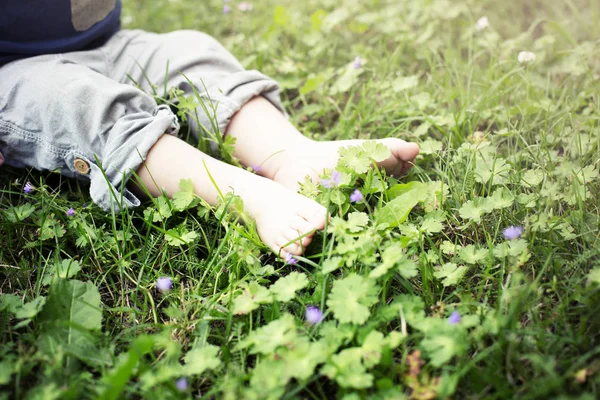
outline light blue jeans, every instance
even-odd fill
[[[180,128],[177,118],[167,106],[156,104],[151,88],[176,87],[191,95],[194,91],[184,75],[191,81],[203,99],[206,107],[198,107],[198,124],[194,121],[190,124],[196,136],[206,131],[218,134],[224,132],[233,114],[251,98],[261,94],[282,111],[277,83],[259,72],[244,69],[237,60],[212,37],[196,31],[179,31],[163,34],[124,30],[114,35],[105,45],[93,50],[53,55],[44,55],[11,62],[0,67],[0,150],[7,164],[17,167],[33,167],[40,170],[56,170],[65,175],[89,180],[91,199],[105,210],[139,206],[140,200],[125,186],[131,174],[138,168],[155,142],[164,134],[176,134]],[[212,121],[216,123],[219,132],[214,132]]]

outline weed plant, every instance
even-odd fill
[[[318,140],[397,137],[419,143],[422,150],[411,173],[398,181],[370,167],[388,152],[373,142],[345,150],[335,171],[325,171],[321,184],[305,182],[301,192],[329,207],[333,219],[301,258],[276,259],[260,242],[252,224],[240,225],[230,206],[240,207],[238,198],[229,197],[212,209],[194,195],[189,181],[183,181],[176,198],[148,200],[141,208],[107,215],[91,202],[85,185],[52,173],[3,168],[0,184],[0,399],[158,399],[195,398],[236,399],[508,399],[597,399],[600,395],[600,214],[599,210],[600,108],[600,4],[595,0],[478,1],[474,0],[354,0],[256,1],[245,7],[237,1],[129,0],[124,3],[123,26],[161,32],[182,29],[203,30],[221,40],[249,69],[257,69],[279,80],[289,117],[305,134]],[[197,98],[157,86],[155,97],[184,116],[199,106]],[[231,141],[220,145],[221,157],[231,160]]]

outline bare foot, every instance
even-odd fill
[[[313,238],[315,231],[324,228],[327,217],[327,209],[316,202],[289,190],[280,184],[210,157],[181,140],[170,135],[163,135],[150,150],[144,163],[137,171],[140,183],[149,190],[151,195],[159,197],[165,190],[170,196],[179,191],[179,183],[181,179],[191,179],[196,194],[212,205],[216,205],[221,194],[232,192],[241,197],[244,202],[244,207],[250,216],[255,219],[260,239],[277,254],[284,258],[287,254],[300,255]]]
[[[291,191],[279,184],[268,179],[247,173],[248,174],[241,183],[235,185],[235,193],[239,195],[244,202],[244,208],[256,221],[257,229],[261,240],[277,254],[284,258],[289,254],[294,255],[300,255],[311,242],[315,232],[324,228],[327,216],[327,209],[314,201]]]
[[[304,181],[306,175],[316,181],[326,168],[334,169],[338,161],[338,150],[343,147],[361,145],[366,140],[351,140],[318,142],[307,139],[285,153],[285,157],[279,158],[279,165],[275,166],[270,177],[275,181],[295,191],[299,190],[299,182]],[[411,168],[415,158],[419,152],[419,148],[417,144],[394,138],[376,140],[390,149],[391,157],[379,163],[379,167],[384,168],[389,175],[397,177],[403,175]]]

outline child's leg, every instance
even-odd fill
[[[235,156],[245,165],[260,165],[259,174],[274,180],[291,189],[298,190],[298,183],[307,175],[314,179],[326,168],[334,168],[338,158],[339,147],[361,144],[364,140],[353,140],[317,142],[305,137],[268,101],[261,97],[256,97],[240,109],[233,117],[225,133],[236,138]],[[393,138],[379,140],[390,149],[392,156],[379,164],[391,175],[398,176],[407,171],[419,151],[416,144]]]
[[[202,198],[213,205],[217,203],[219,195],[209,177],[209,172],[222,193],[233,192],[243,198],[245,210],[256,220],[258,232],[263,242],[278,254],[283,247],[282,257],[288,252],[298,256],[310,242],[313,234],[307,236],[299,243],[284,245],[305,234],[324,227],[327,212],[324,207],[313,201],[290,191],[275,182],[222,162],[208,156],[181,140],[165,134],[157,141],[148,154],[144,165],[137,170],[143,184],[156,196],[160,195],[159,188],[164,188],[169,196],[179,190],[178,183],[181,179],[191,178],[196,192]]]
[[[225,133],[237,139],[235,154],[245,166],[262,165],[261,174],[294,190],[307,174],[314,178],[325,168],[333,168],[337,161],[338,149],[343,146],[360,144],[361,141],[316,142],[303,137],[283,116],[276,82],[256,71],[245,70],[235,58],[215,40],[207,35],[193,31],[179,31],[160,35],[137,31],[122,31],[104,47],[113,62],[111,78],[127,83],[128,77],[133,77],[147,91],[151,90],[149,83],[153,83],[160,88],[166,82],[167,87],[174,86],[184,90],[189,96],[194,94],[190,81],[206,104],[209,113],[202,107],[198,107],[198,123],[211,132],[213,120],[219,128],[215,135]],[[418,153],[417,145],[391,138],[381,141],[392,150],[392,156],[381,164],[391,174],[398,175],[403,172]],[[202,130],[195,122],[191,124],[198,134],[202,134]]]

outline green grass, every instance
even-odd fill
[[[425,399],[434,398],[598,398],[600,394],[600,217],[599,205],[600,115],[600,7],[596,1],[423,0],[419,1],[259,1],[251,12],[241,13],[233,0],[231,14],[223,15],[221,1],[125,1],[124,26],[162,32],[178,29],[198,29],[214,35],[249,68],[257,69],[281,82],[285,104],[292,120],[306,135],[320,139],[400,137],[420,144],[422,151],[411,173],[400,182],[352,167],[338,166],[350,183],[330,190],[305,187],[304,192],[328,205],[335,219],[295,266],[285,265],[267,252],[250,227],[241,227],[222,207],[209,211],[190,195],[175,204],[163,199],[120,214],[107,215],[90,202],[86,186],[51,173],[2,168],[0,189],[0,398],[135,398],[154,399],[187,398]],[[305,322],[304,311],[310,304],[325,311],[325,321],[312,327]],[[521,239],[504,240],[502,230],[513,225],[524,226]],[[173,278],[173,291],[162,294],[155,287],[158,277]],[[520,51],[534,51],[537,60],[525,65],[516,61]],[[358,163],[370,161],[377,151],[357,151],[351,158]],[[350,204],[348,196],[359,187],[367,201]],[[473,28],[480,17],[488,16],[491,25],[480,32]],[[189,389],[181,393],[174,384],[185,375]],[[462,320],[453,326],[448,317],[457,310]],[[363,68],[350,68],[356,55],[362,58]],[[27,180],[36,188],[31,194],[22,193]],[[65,215],[70,206],[78,212],[72,218]]]

